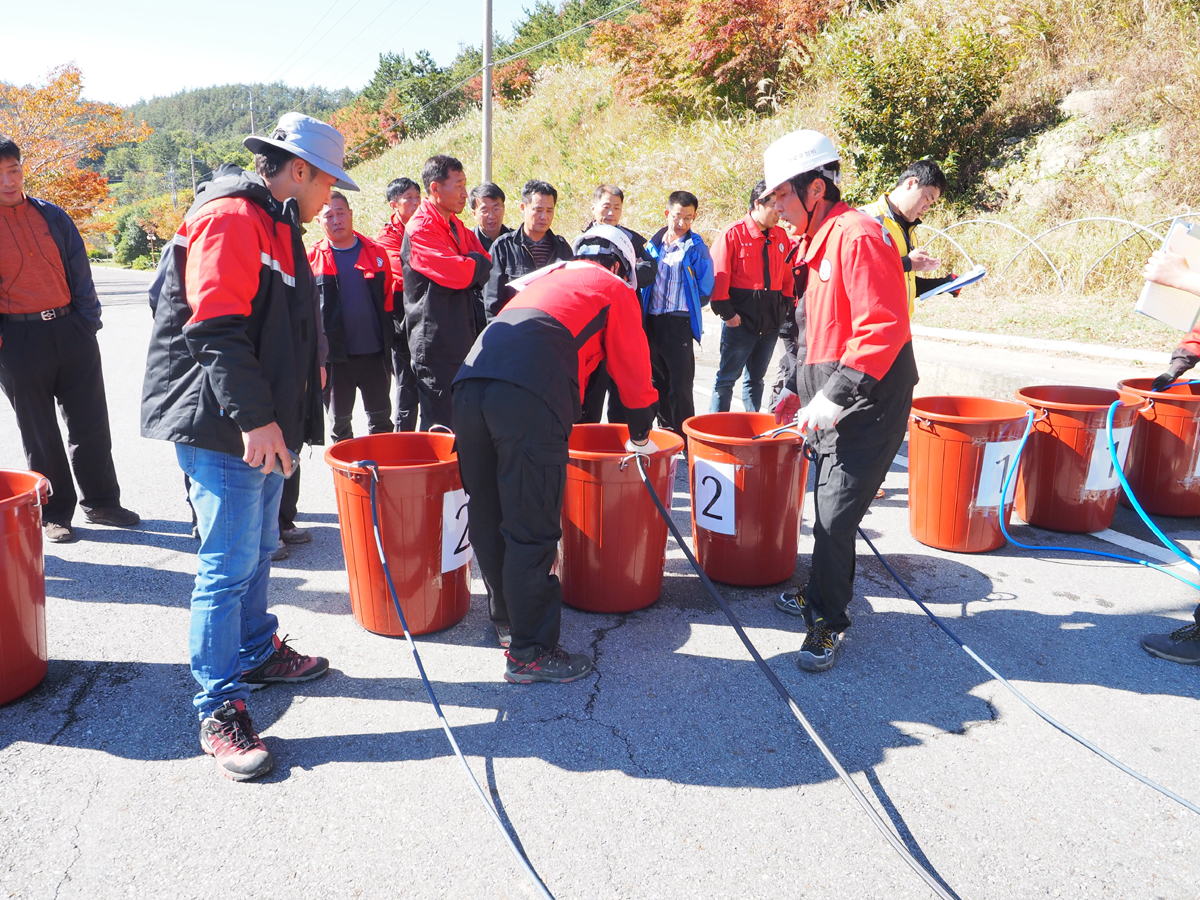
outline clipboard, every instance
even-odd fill
[[[916,300],[925,300],[943,293],[956,291],[976,283],[982,279],[987,273],[986,268],[978,264],[974,269],[964,275],[958,277],[952,281],[933,288],[918,296]]]
[[[1200,314],[1200,298],[1190,292],[1157,284],[1146,282],[1135,306],[1135,310],[1180,331],[1189,332],[1193,329]],[[1169,230],[1162,249],[1184,256],[1191,270],[1200,271],[1200,225],[1186,223],[1180,219],[1176,219]]]

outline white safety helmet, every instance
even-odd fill
[[[575,240],[572,248],[576,258],[608,254],[618,257],[624,264],[626,271],[625,281],[632,289],[637,287],[635,268],[637,256],[630,238],[617,226],[602,224],[595,224]]]
[[[829,165],[841,161],[837,149],[829,138],[817,131],[801,129],[784,136],[770,145],[764,153],[764,178],[768,194],[791,179],[807,172],[816,171],[836,185],[840,183],[840,169]]]

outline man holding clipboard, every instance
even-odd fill
[[[1167,634],[1145,634],[1140,641],[1142,648],[1152,655],[1169,661],[1192,665],[1200,665],[1200,605],[1194,613],[1194,622]],[[1165,248],[1152,254],[1145,267],[1144,278],[1149,283],[1187,292],[1200,298],[1200,271],[1191,268],[1186,257]],[[1200,325],[1196,325],[1188,334],[1172,355],[1168,370],[1156,377],[1151,390],[1161,391],[1188,371],[1200,361]]]

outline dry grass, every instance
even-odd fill
[[[988,119],[998,135],[1011,135],[1001,154],[989,162],[989,184],[976,203],[938,210],[927,221],[948,232],[972,260],[988,266],[991,276],[961,300],[938,298],[920,307],[916,320],[931,325],[1150,347],[1168,347],[1178,335],[1132,311],[1143,263],[1157,238],[1124,239],[1136,230],[1116,223],[1083,223],[1061,228],[1037,241],[1060,276],[1020,233],[996,225],[956,225],[977,217],[998,219],[1031,237],[1078,216],[1114,216],[1145,224],[1200,207],[1200,57],[1196,14],[1177,0],[903,0],[899,5],[855,15],[910,17],[913,22],[973,18],[1006,37],[1015,65]],[[529,178],[547,179],[561,191],[555,230],[572,238],[588,218],[592,188],[599,182],[616,182],[627,191],[625,224],[649,234],[658,229],[668,192],[687,188],[701,197],[697,230],[708,240],[743,214],[749,188],[761,175],[761,152],[773,139],[800,126],[835,132],[837,84],[814,77],[795,86],[787,103],[768,118],[751,116],[680,122],[614,92],[613,70],[595,65],[543,70],[532,98],[518,107],[496,110],[494,178],[509,193],[507,224],[517,224],[519,187]],[[480,177],[478,116],[468,116],[354,169],[364,193],[352,197],[360,230],[371,232],[386,219],[385,184],[396,175],[418,176],[422,162],[433,153],[450,153],[464,161],[471,184]],[[1112,89],[1113,93],[1091,115],[1065,122],[1055,105],[1073,89]],[[924,236],[957,272],[969,267],[962,252],[928,232]],[[1063,168],[1053,158],[1063,149],[1053,142],[1065,143],[1072,162]],[[830,71],[818,58],[808,72]]]

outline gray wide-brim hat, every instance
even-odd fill
[[[335,187],[352,191],[361,190],[344,170],[345,142],[343,136],[331,125],[301,113],[291,112],[283,115],[269,137],[247,136],[242,143],[250,151],[256,153],[269,146],[291,153],[309,163],[321,171],[334,176],[338,179]]]

